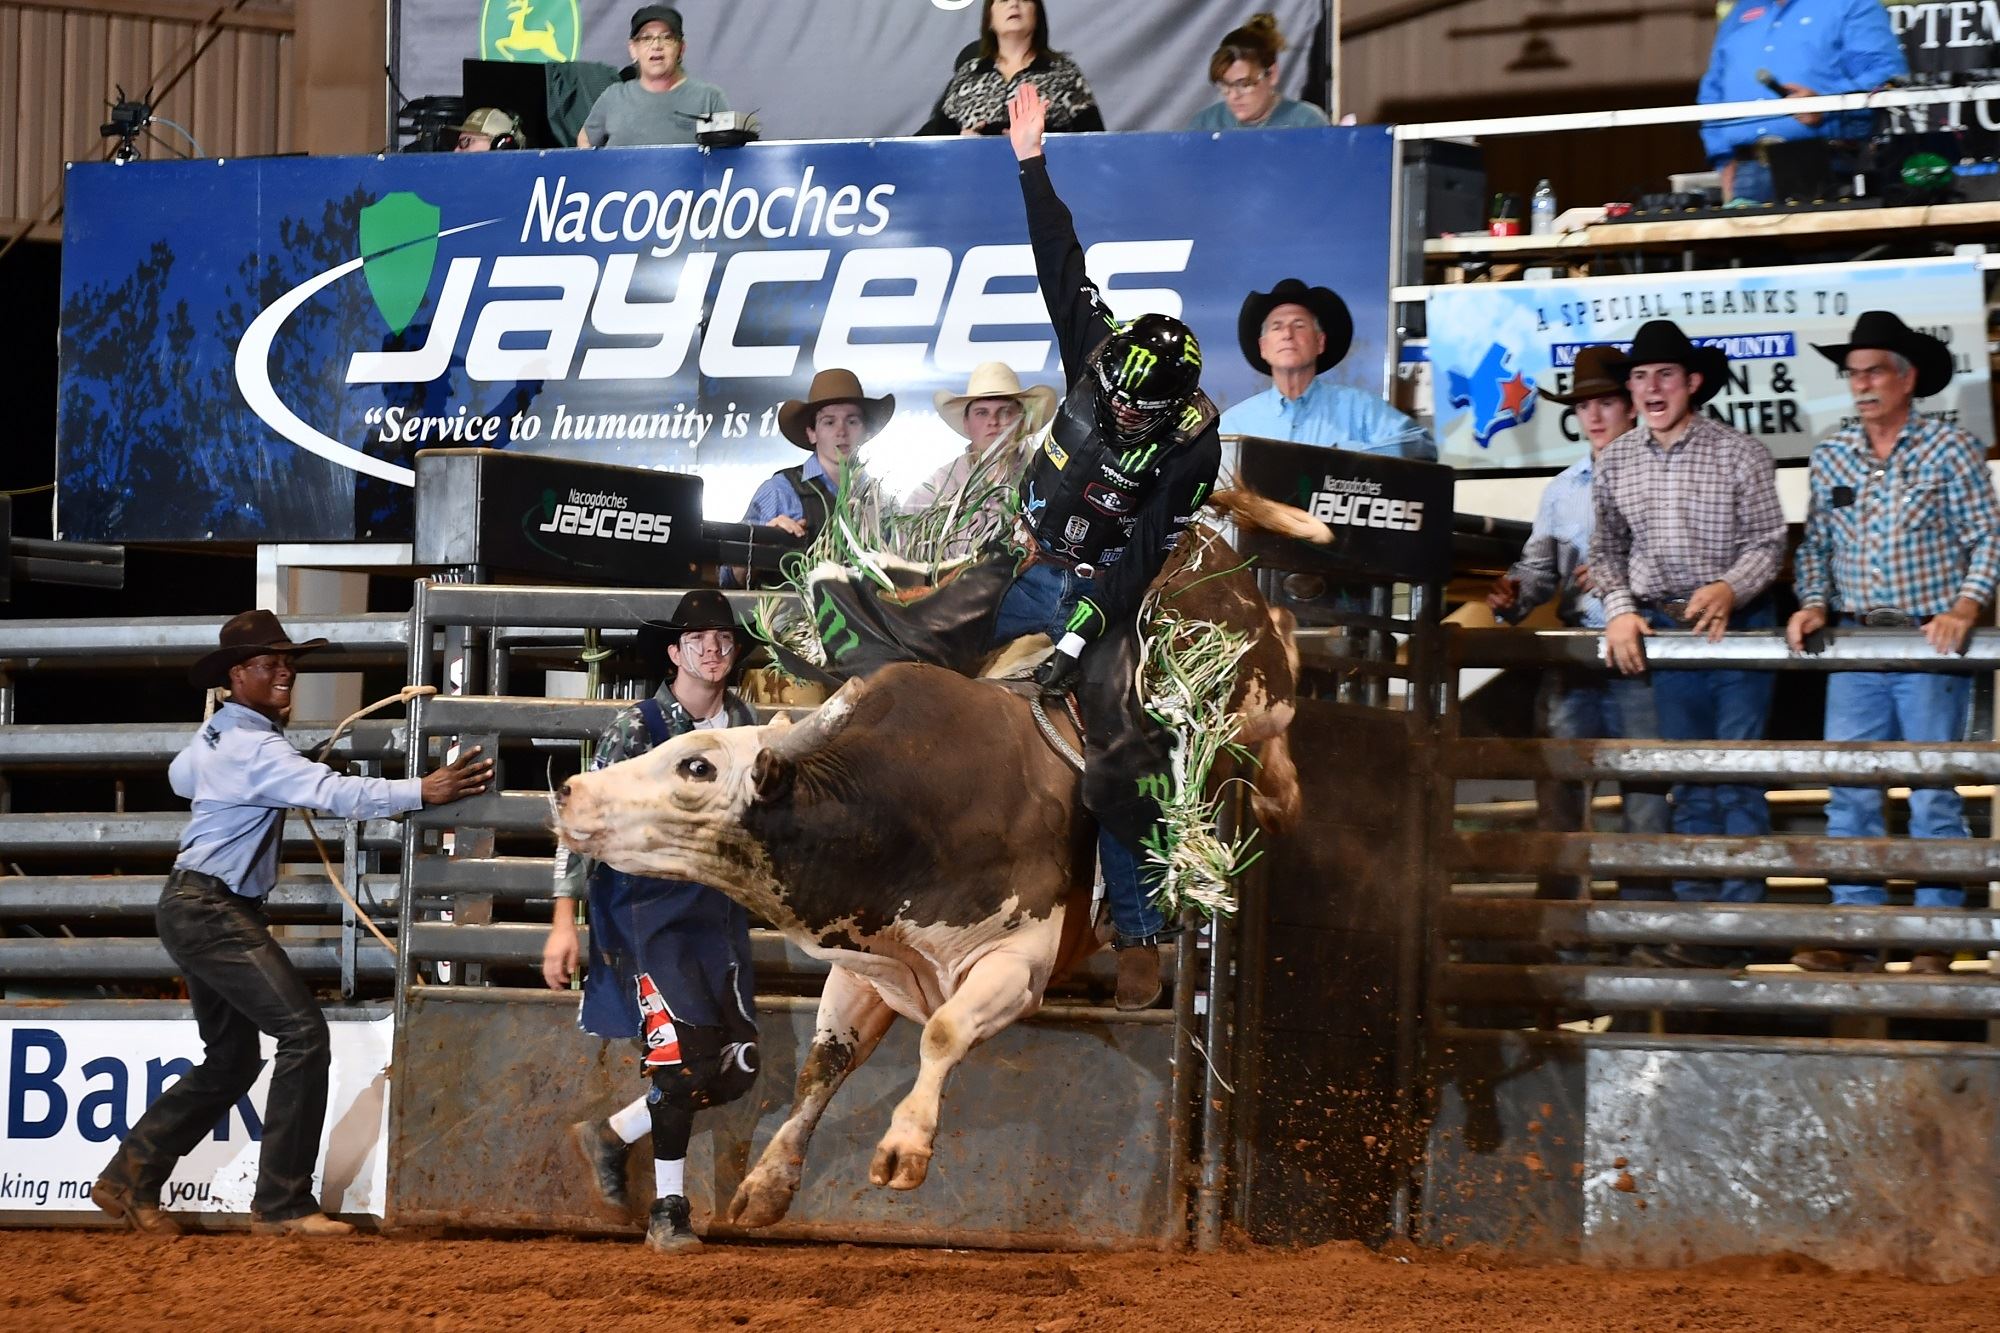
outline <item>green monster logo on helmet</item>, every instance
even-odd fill
[[[1158,355],[1152,349],[1135,344],[1126,346],[1126,355],[1119,373],[1119,385],[1126,390],[1135,390],[1143,386],[1158,363]]]

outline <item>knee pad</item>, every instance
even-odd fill
[[[707,1045],[700,1049],[692,1049],[683,1034],[683,1060],[676,1064],[656,1067],[651,1074],[653,1088],[648,1100],[695,1111],[724,1105],[742,1096],[754,1083],[758,1070],[758,1049],[755,1040]]]

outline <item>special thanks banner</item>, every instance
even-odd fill
[[[1537,387],[1568,392],[1575,356],[1594,343],[1626,347],[1640,326],[1653,319],[1672,319],[1698,344],[1720,346],[1730,357],[1728,384],[1702,410],[1760,439],[1778,459],[1804,458],[1819,439],[1853,419],[1849,387],[1815,345],[1844,343],[1861,311],[1884,308],[1951,345],[1956,374],[1944,392],[1917,404],[1923,413],[1949,418],[1989,445],[1993,438],[1982,277],[1974,259],[1957,258],[1475,285],[1434,290],[1428,301],[1435,420],[1442,461],[1460,469],[1542,468],[1573,463],[1586,447],[1571,410],[1538,396]]]

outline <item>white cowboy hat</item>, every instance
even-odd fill
[[[970,438],[963,421],[969,404],[983,399],[1010,398],[1020,402],[1024,413],[1023,435],[1033,431],[1050,419],[1057,401],[1055,390],[1044,386],[1023,389],[1015,372],[1003,362],[989,361],[978,365],[972,371],[964,393],[954,394],[942,390],[934,392],[934,403],[940,420],[959,435]]]

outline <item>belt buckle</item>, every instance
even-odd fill
[[[1861,626],[1872,628],[1908,628],[1913,622],[1913,618],[1906,613],[1891,609],[1872,609],[1863,612],[1860,617]]]
[[[1084,580],[1093,580],[1096,572],[1095,566],[1088,562],[1079,562],[1073,566],[1072,571],[1077,578]]]
[[[1688,599],[1664,600],[1656,603],[1656,608],[1663,614],[1680,623],[1688,623],[1687,609],[1688,605]]]

